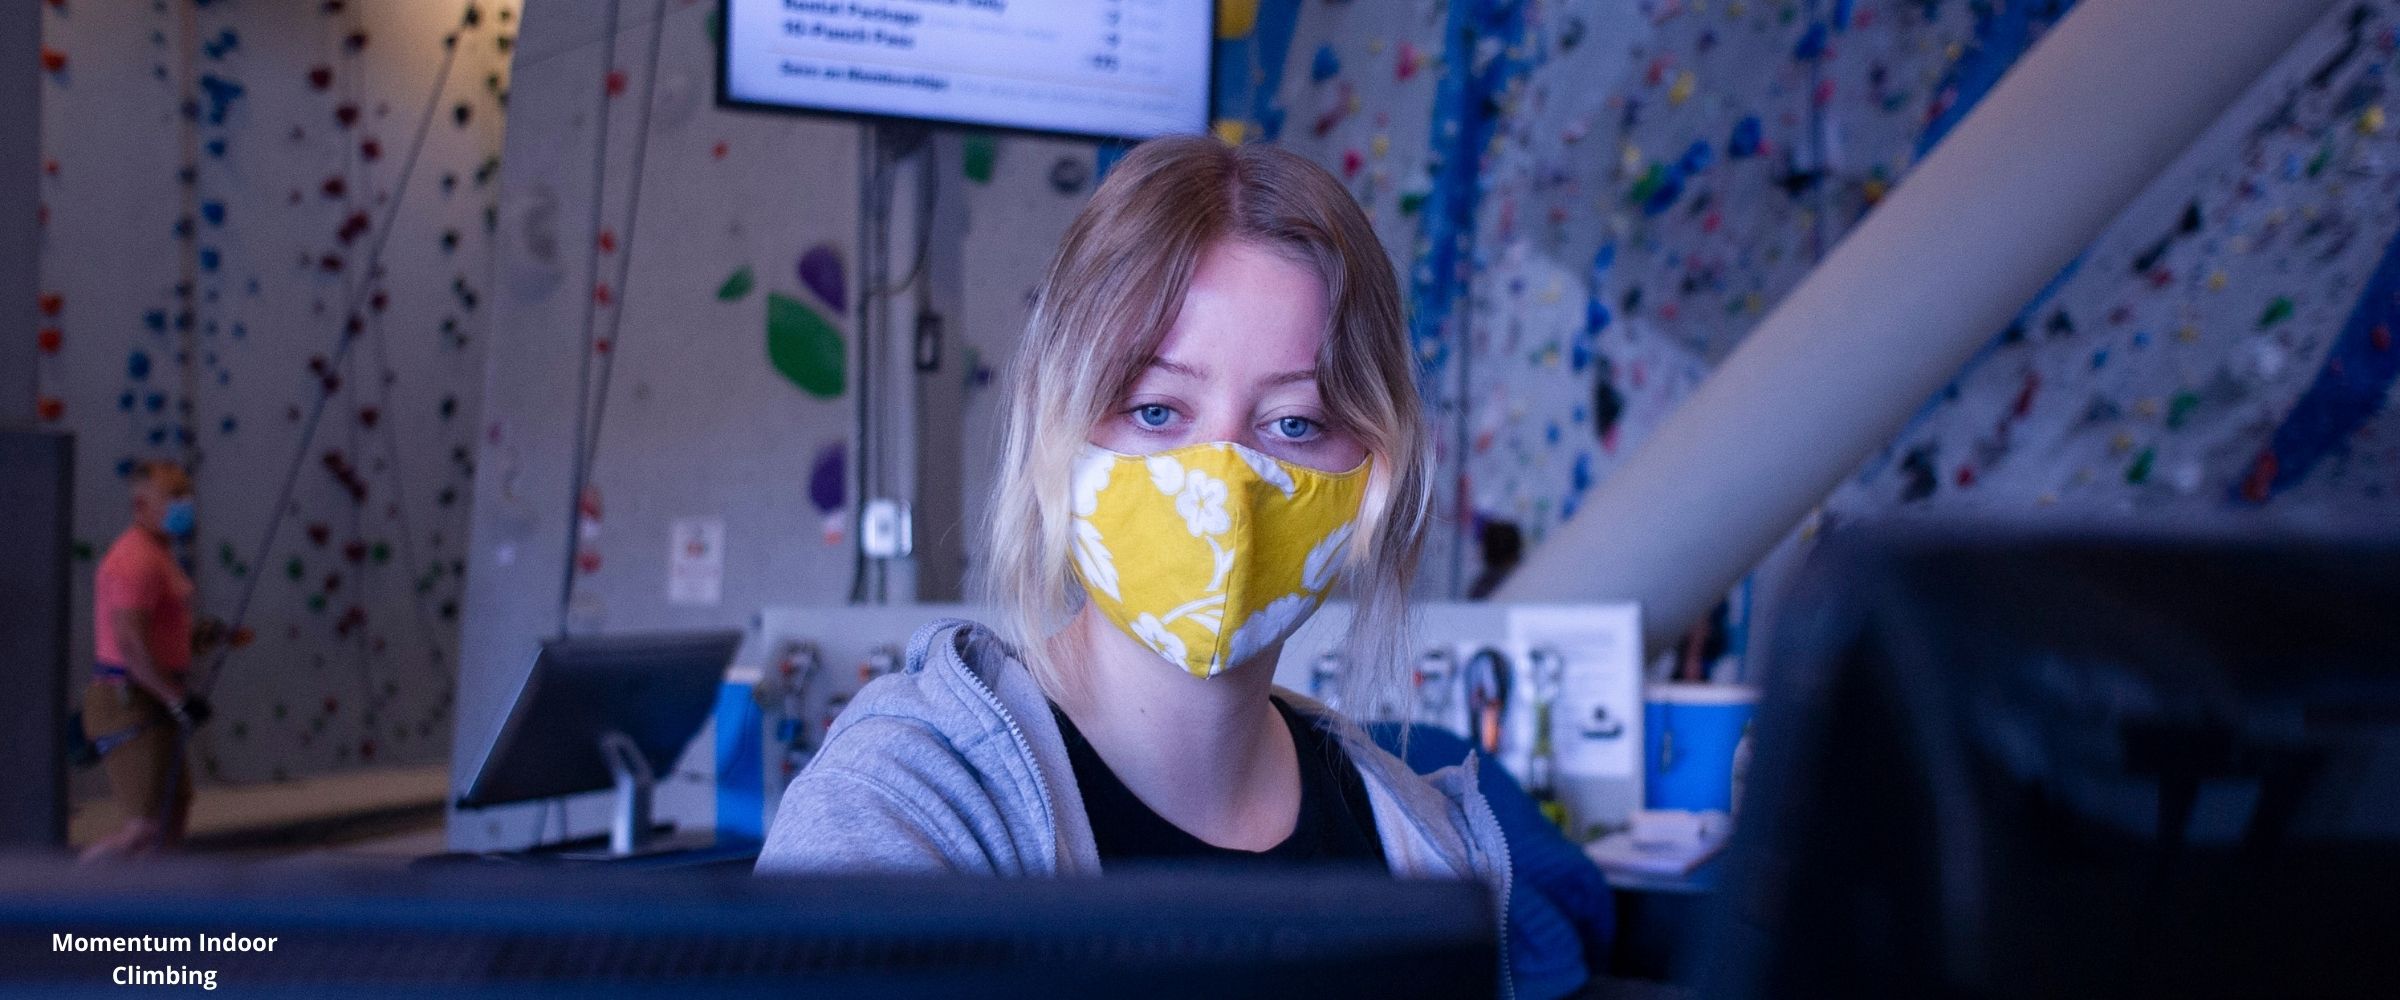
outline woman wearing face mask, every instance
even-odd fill
[[[1345,649],[1345,703],[1365,704],[1400,685],[1404,616],[1428,502],[1427,440],[1390,263],[1353,198],[1323,169],[1285,151],[1182,136],[1144,143],[1119,162],[1069,229],[1040,291],[1018,359],[985,566],[998,628],[946,621],[917,632],[903,673],[869,684],[835,722],[819,754],[788,789],[758,864],[762,872],[909,870],[1042,875],[1099,873],[1121,862],[1178,859],[1338,862],[1377,866],[1399,875],[1483,879],[1506,899],[1507,851],[1469,768],[1419,778],[1325,706],[1271,684],[1283,642],[1337,586],[1356,609]]]
[[[193,584],[176,562],[169,542],[191,535],[195,522],[191,480],[179,465],[162,461],[137,465],[132,475],[132,524],[109,546],[96,571],[94,592],[95,672],[84,699],[85,731],[110,746],[101,761],[126,822],[117,832],[85,848],[84,860],[170,848],[180,841],[191,806],[191,774],[180,731],[206,717],[206,704],[189,693],[187,678],[193,654]]]

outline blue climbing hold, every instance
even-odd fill
[[[1341,67],[1340,61],[1330,44],[1323,44],[1315,51],[1311,66],[1311,78],[1313,82],[1322,83],[1339,74]]]

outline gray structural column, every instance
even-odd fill
[[[1630,599],[1642,602],[1646,633],[1654,645],[1681,633],[1923,403],[2333,5],[2330,0],[2178,0],[2170,18],[2151,0],[2085,0],[2014,67],[1955,130],[1817,267],[1591,497],[1577,518],[1553,533],[1495,597],[1515,601]]]
[[[0,427],[32,425],[36,420],[36,285],[38,281],[38,213],[40,202],[40,39],[44,5],[37,3],[0,4],[0,318],[0,385]]]

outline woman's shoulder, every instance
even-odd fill
[[[829,729],[824,746],[827,753],[902,750],[954,755],[964,748],[979,745],[989,734],[1006,731],[1006,712],[994,692],[1004,684],[1000,675],[1013,667],[996,635],[980,624],[962,619],[943,619],[927,623],[914,632],[900,670],[867,683],[851,699]]]
[[[761,858],[761,871],[860,867],[1006,871],[1026,867],[1031,859],[1010,857],[1028,825],[1040,825],[1023,747],[1013,738],[1008,713],[990,690],[1013,665],[994,661],[989,630],[968,621],[948,620],[929,623],[913,636],[903,669],[866,684],[835,720],[815,757],[787,789]]]

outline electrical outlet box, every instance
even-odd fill
[[[867,502],[861,514],[860,543],[864,554],[871,558],[899,558],[909,556],[913,550],[913,530],[910,507],[899,500],[875,499]]]

